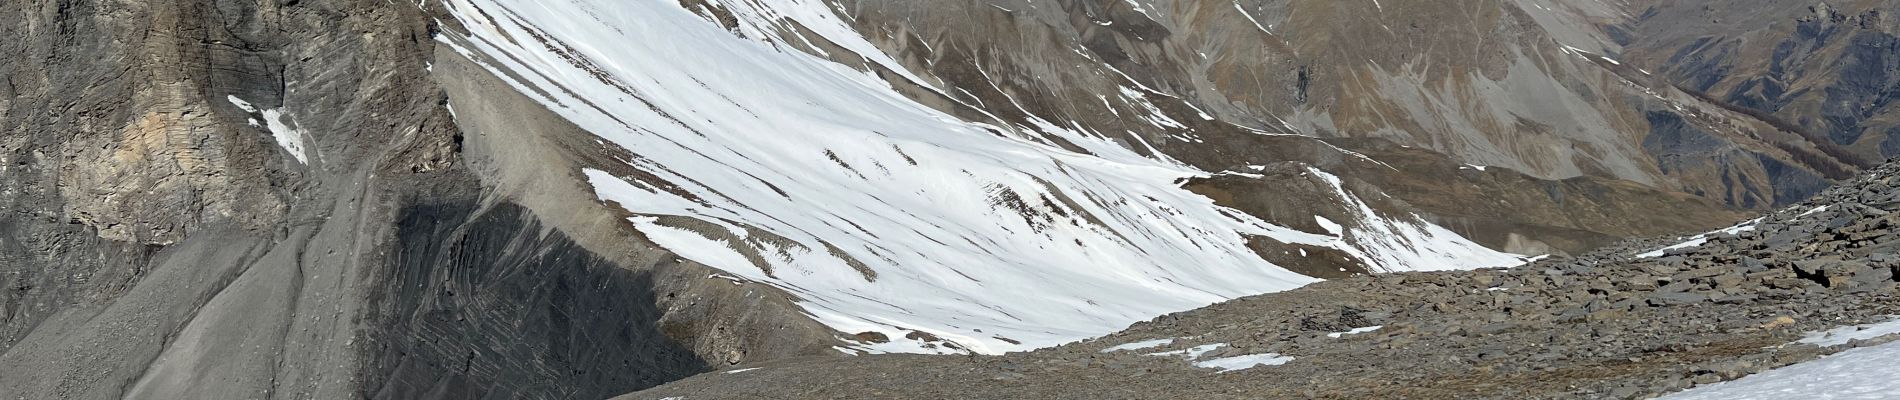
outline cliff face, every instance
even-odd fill
[[[599,397],[645,387],[744,358],[806,353],[828,338],[776,296],[703,282],[708,270],[639,244],[589,245],[569,232],[612,231],[573,222],[616,219],[595,202],[563,209],[554,223],[526,205],[534,202],[484,172],[496,169],[475,155],[496,146],[457,127],[445,105],[446,91],[430,76],[436,48],[430,14],[420,7],[379,1],[247,2],[185,1],[8,2],[0,29],[4,96],[0,96],[0,280],[0,392],[28,398],[201,398],[256,397],[340,398]]]

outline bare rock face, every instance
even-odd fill
[[[513,84],[534,70],[494,72],[495,60],[445,47],[444,33],[467,34],[441,1],[73,0],[0,4],[0,170],[0,395],[34,398],[601,398],[735,366],[839,354],[834,346],[905,339],[952,345],[931,332],[892,335],[839,332],[818,322],[786,288],[738,280],[662,247],[629,224],[629,212],[601,201],[583,168],[630,176],[636,151],[610,145],[536,100],[545,94]],[[1210,172],[1177,184],[1236,212],[1310,234],[1326,234],[1332,221],[1385,219],[1438,227],[1498,251],[1577,255],[1633,237],[1706,230],[1803,199],[1900,151],[1893,115],[1894,19],[1879,5],[1685,1],[1626,4],[1561,0],[1355,1],[1315,0],[945,1],[851,0],[819,3],[896,63],[880,64],[823,39],[772,43],[879,76],[910,101],[1015,138],[1080,154],[1091,151],[1049,130],[1085,132],[1132,152]],[[1880,265],[1826,265],[1760,276],[1723,273],[1680,277],[1721,292],[1674,290],[1632,301],[1653,308],[1709,303],[1754,305],[1726,285],[1772,286],[1781,295],[1882,282]],[[1243,249],[1306,276],[1357,280],[1368,290],[1410,286],[1354,276],[1381,273],[1370,256],[1255,237]],[[678,10],[744,37],[734,1],[680,0]],[[1868,236],[1819,246],[1888,246],[1871,227],[1842,234]],[[1520,332],[1486,315],[1464,334]],[[1055,364],[1121,368],[1138,363],[1057,358]],[[1561,296],[1592,293],[1587,283],[1551,282]],[[670,223],[722,232],[715,222],[670,215]],[[1032,221],[1038,204],[996,193]],[[1039,379],[1011,367],[980,379]],[[869,282],[879,276],[860,262],[851,265]],[[1531,302],[1504,295],[1495,304]]]
[[[27,398],[332,398],[605,397],[739,361],[817,353],[832,339],[779,297],[723,281],[705,282],[709,270],[637,241],[603,245],[600,237],[617,226],[575,223],[620,218],[595,202],[548,203],[498,181],[487,156],[470,156],[467,139],[446,108],[444,91],[429,74],[436,51],[430,6],[372,1],[238,2],[182,0],[7,4],[0,112],[0,361],[0,393]],[[526,204],[561,208],[552,223]]]

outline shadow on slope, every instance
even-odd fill
[[[561,233],[544,227],[520,206],[506,203],[482,211],[469,204],[416,205],[402,211],[392,265],[371,296],[373,337],[379,342],[363,347],[375,364],[365,369],[364,397],[414,399],[528,398],[601,398],[649,387],[709,370],[705,362],[662,332],[651,273],[625,270],[578,246]]]

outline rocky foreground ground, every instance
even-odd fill
[[[1580,257],[1546,260],[1514,269],[1364,276],[1328,281],[1292,291],[1253,297],[1160,317],[1106,337],[1038,351],[990,357],[897,355],[788,360],[705,374],[627,396],[633,398],[1427,398],[1645,398],[1739,377],[1890,338],[1857,339],[1826,347],[1799,342],[1811,332],[1887,321],[1900,312],[1895,293],[1900,257],[1900,168],[1890,164],[1801,205],[1707,236],[1632,241]]]

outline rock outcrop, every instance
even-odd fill
[[[8,2],[0,67],[0,214],[0,394],[24,398],[565,398],[616,395],[739,361],[818,353],[833,339],[776,293],[704,279],[713,271],[617,233],[619,215],[588,197],[556,204],[518,185],[536,174],[573,174],[567,169],[525,169],[502,160],[550,156],[507,151],[485,130],[465,131],[445,105],[450,89],[482,84],[439,74],[434,6],[378,1],[102,1]],[[511,98],[491,95],[487,101],[505,108]]]

